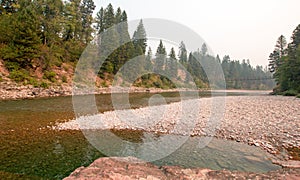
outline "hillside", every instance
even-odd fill
[[[168,53],[162,40],[154,53],[148,45],[147,34],[142,19],[131,38],[128,31],[127,12],[119,8],[115,9],[110,3],[106,8],[101,7],[94,18],[93,15],[95,7],[93,0],[72,1],[66,2],[61,0],[47,1],[34,1],[20,0],[18,1],[2,1],[0,8],[0,73],[1,91],[7,93],[12,89],[25,88],[38,88],[40,92],[49,89],[52,94],[53,89],[62,89],[67,92],[61,94],[69,94],[76,65],[86,47],[91,43],[101,44],[95,53],[95,57],[103,58],[103,64],[97,73],[95,85],[100,88],[105,88],[111,86],[115,76],[130,59],[140,57],[140,64],[128,68],[126,76],[133,77],[136,71],[145,72],[154,68],[167,73],[170,77],[163,76],[159,74],[151,73],[136,77],[133,86],[149,88],[171,89],[175,87],[188,87],[194,84],[199,88],[225,88],[224,84],[210,84],[202,64],[219,64],[223,69],[225,78],[232,80],[226,83],[226,87],[230,89],[271,89],[274,85],[274,81],[260,80],[272,75],[267,69],[260,66],[252,67],[249,60],[232,60],[227,55],[221,60],[219,56],[214,57],[208,53],[206,44],[199,44],[201,50],[189,53],[183,41],[179,44],[179,52],[175,52],[173,47]],[[92,41],[96,36],[102,36],[100,42]],[[259,79],[256,81],[242,81],[233,79]],[[113,45],[123,44],[116,49],[112,49]],[[215,76],[218,78],[223,77],[222,73]],[[123,76],[124,84],[129,84]],[[185,70],[179,68],[180,64]]]

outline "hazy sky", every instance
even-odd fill
[[[268,64],[268,56],[273,50],[277,39],[281,34],[285,36],[289,43],[292,32],[300,22],[300,15],[299,11],[300,5],[300,0],[184,0],[109,0],[94,0],[97,12],[101,6],[106,7],[110,2],[115,8],[119,7],[127,12],[129,21],[144,18],[162,18],[178,22],[196,31],[209,45],[215,54],[219,54],[221,58],[225,55],[230,55],[231,59],[241,60],[244,59],[250,59],[252,65],[262,65],[264,66]]]

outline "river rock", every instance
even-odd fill
[[[108,157],[106,158],[100,158],[96,160],[91,164],[87,167],[79,167],[64,180],[80,180],[84,179],[89,180],[97,179],[106,180],[119,180],[123,179],[154,180],[158,179],[161,180],[180,179],[185,180],[195,180],[218,179],[272,179],[287,180],[300,179],[300,168],[288,169],[282,169],[261,174],[249,172],[242,172],[222,170],[213,170],[202,168],[184,168],[176,166],[163,166],[161,167],[145,162],[133,157]]]

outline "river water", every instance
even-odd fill
[[[72,97],[59,97],[55,98],[43,98],[31,100],[0,101],[0,179],[16,178],[27,179],[61,179],[67,176],[78,167],[88,165],[96,159],[105,156],[91,145],[86,139],[82,132],[73,130],[56,131],[48,128],[59,122],[64,122],[75,118],[72,103]],[[193,138],[186,144],[172,155],[154,163],[158,165],[180,165],[184,167],[206,167],[214,169],[226,169],[246,171],[263,172],[270,170],[278,169],[278,166],[272,165],[263,152],[256,148],[253,149],[246,145],[242,148],[239,143],[230,145],[231,148],[222,150],[222,141],[218,140],[213,140],[208,149],[194,149],[190,147],[198,140]],[[149,93],[138,93],[129,95],[129,100],[132,108],[136,108],[148,105],[149,98],[155,94]],[[110,94],[105,95],[96,95],[96,101],[99,112],[113,110]],[[167,103],[180,101],[179,93],[173,92],[171,93],[161,93]],[[217,161],[218,157],[216,154],[224,155],[223,160]],[[199,97],[206,97],[211,94],[203,92]],[[126,136],[133,136],[129,131]],[[211,159],[206,153],[212,154]],[[81,97],[85,100],[85,95]],[[232,163],[229,159],[233,159]]]

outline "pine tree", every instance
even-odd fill
[[[300,23],[293,32],[291,39],[292,41],[288,46],[288,53],[287,57],[288,59],[285,66],[284,67],[284,75],[289,82],[288,87],[289,85],[289,89],[292,89],[297,91],[300,92],[300,73],[299,75],[300,69],[300,57],[298,51],[299,53],[300,39]]]
[[[121,22],[122,11],[120,7],[118,7],[116,12],[115,15],[115,23],[117,24]]]
[[[115,25],[116,21],[115,16],[114,9],[111,3],[107,6],[107,7],[104,12],[103,23],[103,30],[106,30],[111,27]]]
[[[63,4],[61,0],[46,0],[44,1],[37,1],[35,2],[38,10],[40,21],[41,19],[41,36],[43,44],[50,47],[50,46],[54,44],[58,44],[60,41],[60,33],[62,32],[62,28],[61,26],[63,22],[63,16],[62,18],[63,10]]]
[[[184,65],[187,63],[187,58],[188,60],[186,47],[185,45],[183,41],[182,41],[179,46],[179,53],[178,58],[179,56],[179,62]]]
[[[172,47],[170,52],[169,57],[167,60],[166,66],[166,70],[170,76],[171,77],[173,78],[177,78],[178,74],[178,69],[176,56],[174,48]]]
[[[159,71],[159,72],[163,70],[165,65],[166,56],[167,54],[166,55],[166,50],[162,42],[162,41],[161,39],[155,55],[156,58],[155,59],[154,67],[155,71]]]
[[[32,4],[28,3],[24,3],[24,5],[14,16],[10,16],[9,20],[9,27],[6,28],[15,33],[9,34],[11,35],[10,40],[5,47],[1,49],[1,58],[6,61],[15,62],[19,64],[22,69],[31,65],[31,61],[35,58],[38,58],[40,50],[41,40],[39,36],[39,30],[40,24],[36,13]]]
[[[121,52],[117,49],[119,46],[119,35],[116,28],[112,28],[110,27],[114,26],[116,21],[113,7],[110,3],[104,11],[103,22],[103,32],[101,35],[100,58],[105,61],[104,62],[101,68],[100,75],[100,76],[104,77],[104,73],[107,73],[111,75],[115,73],[116,73],[119,68],[119,52]],[[102,58],[106,57],[106,59],[105,60]]]
[[[95,22],[96,22],[95,29],[97,30],[97,34],[99,34],[103,32],[104,30],[104,10],[102,6],[99,11],[96,15]]]
[[[151,72],[153,67],[152,60],[152,50],[150,46],[148,49],[148,50],[145,60],[145,68],[146,70]]]
[[[119,27],[118,32],[120,35],[120,44],[122,44],[126,42],[129,42],[130,40],[130,36],[128,30],[128,22],[127,15],[125,11],[124,10],[121,14],[120,19],[120,23],[118,27]]]
[[[286,56],[286,51],[287,43],[286,39],[282,34],[278,39],[275,46],[275,50],[279,52],[279,55],[281,59],[285,54]]]
[[[134,48],[133,44],[130,39],[130,34],[129,36],[128,28],[127,15],[125,11],[122,12],[120,8],[118,8],[116,15],[116,19],[118,24],[116,26],[116,30],[118,34],[119,42],[120,47],[118,49],[116,53],[118,54],[118,56],[115,61],[116,64],[114,73],[115,73],[129,60],[133,57],[134,57]]]
[[[92,38],[92,34],[93,30],[91,26],[93,22],[93,16],[92,18],[93,12],[96,6],[95,5],[93,1],[94,0],[82,0],[80,7],[81,16],[82,20],[82,41],[86,42],[84,43],[86,44],[90,42]]]
[[[206,56],[207,54],[208,48],[207,50],[207,45],[204,43],[203,43],[201,48],[201,52],[202,56]]]
[[[82,25],[81,18],[82,16],[80,11],[78,11],[80,8],[80,0],[70,0],[65,6],[64,12],[65,24],[63,36],[65,41],[72,40],[81,40]]]
[[[147,45],[147,41],[146,32],[144,27],[143,22],[144,21],[140,20],[139,24],[135,32],[134,32],[132,40],[135,48],[138,49],[138,46],[142,48],[142,53],[145,54]]]
[[[221,62],[221,60],[218,54],[216,57],[216,60],[219,65]]]

